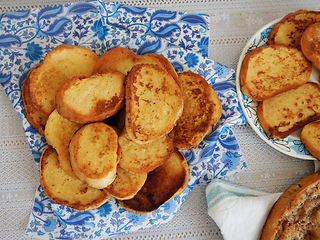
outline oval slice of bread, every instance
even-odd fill
[[[263,229],[262,234],[260,239],[263,240],[298,239],[320,239],[319,219],[319,210],[320,200],[319,196],[320,192],[320,177],[319,173],[315,173],[305,177],[296,184],[290,186],[280,197],[274,205],[269,214]]]
[[[162,205],[176,196],[180,195],[186,188],[188,184],[189,174],[189,167],[186,160],[180,152],[177,149],[172,155],[165,163],[149,173],[147,179],[145,183],[138,193],[133,198],[129,200],[119,201],[120,205],[129,211],[138,214],[142,214],[154,211],[158,209]]]
[[[304,126],[301,131],[300,136],[301,141],[309,152],[311,152],[309,153],[320,161],[320,122],[311,122]]]
[[[82,123],[87,123],[101,121],[115,114],[122,108],[125,95],[125,86],[124,88],[125,75],[117,71],[109,70],[102,74],[96,74],[89,77],[80,79],[78,78],[74,78],[66,82],[57,93],[56,102],[58,112],[65,118],[71,121]]]
[[[317,83],[309,82],[297,88],[290,90],[258,103],[257,110],[257,116],[260,124],[265,133],[272,137],[280,139],[280,138],[284,138],[305,125],[310,122],[320,119],[320,87]]]
[[[126,79],[126,108],[125,125],[130,138],[137,143],[147,143],[167,134],[171,131],[182,114],[183,108],[183,98],[181,89],[176,82],[168,72],[157,65],[145,64],[141,64],[132,68]]]
[[[79,178],[90,186],[99,189],[105,188],[106,187],[113,182],[116,175],[116,169],[122,152],[119,149],[118,136],[114,129],[106,124],[101,122],[88,124],[79,129],[72,138],[69,147],[71,165],[74,172]]]
[[[125,170],[118,166],[117,168],[117,172],[115,180],[110,185],[103,189],[108,193],[108,194],[120,200],[127,200],[133,198],[140,189],[141,189],[145,182],[148,174],[146,173],[135,174]]]
[[[239,76],[241,87],[241,91],[247,96],[256,101],[262,101],[287,90],[295,88],[304,84],[309,80],[312,70],[312,64],[308,61],[300,50],[283,45],[269,45],[262,47],[258,47],[246,55],[242,63]]]
[[[177,122],[175,129],[175,137],[174,142],[176,147],[182,149],[190,148],[197,145],[207,136],[211,133],[221,116],[222,110],[222,106],[218,96],[205,79],[196,73],[188,72],[178,74],[182,87],[184,106],[183,113]]]
[[[79,179],[75,174],[72,169],[70,160],[69,145],[72,138],[76,131],[82,127],[82,124],[72,122],[64,118],[60,115],[56,109],[49,115],[49,117],[45,127],[45,136],[47,143],[53,147],[56,150],[59,157],[58,159],[61,167],[65,172],[65,173],[74,178]]]
[[[172,132],[161,137],[149,143],[143,144],[136,143],[136,142],[131,140],[125,127],[119,137],[119,143],[121,147],[122,154],[119,162],[119,166],[128,171],[135,173],[146,173],[151,171],[161,165],[171,156],[174,151],[174,143],[173,139],[174,137]]]
[[[320,22],[320,11],[298,10],[298,11],[290,13],[281,19],[279,23],[274,26],[270,32],[268,40],[268,45],[277,44],[283,44],[300,49],[300,45],[301,37],[306,29],[312,24],[316,22]]]
[[[51,112],[55,109],[55,100],[56,94],[63,84],[70,79],[76,77],[80,78],[84,77],[88,77],[92,75],[92,71],[95,64],[99,57],[92,51],[83,47],[63,44],[49,52],[45,57],[41,65],[30,74],[30,80],[29,91],[31,100],[35,107],[48,117]]]
[[[319,22],[309,26],[304,32],[301,38],[301,49],[303,53],[308,60],[312,62],[312,63],[316,68],[320,70],[320,22]]]
[[[107,202],[110,197],[105,191],[96,189],[89,186],[85,183],[66,174],[61,168],[58,160],[58,156],[55,150],[49,145],[43,152],[40,161],[40,182],[46,196],[53,201],[58,204],[65,205],[79,211],[85,211],[97,208]]]

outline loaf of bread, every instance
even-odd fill
[[[316,121],[318,122],[313,122],[309,123],[303,127],[301,132],[300,133],[300,137],[301,141],[309,152],[311,152],[309,153],[320,161],[320,122]]]
[[[258,47],[246,55],[242,63],[239,76],[242,93],[256,101],[263,101],[282,92],[295,88],[304,84],[309,80],[312,70],[312,64],[308,61],[300,50],[283,45],[268,45],[263,47]]]
[[[314,66],[318,69],[320,70],[320,21],[309,26],[304,32],[301,38],[301,49],[303,53],[309,61],[311,61]]]
[[[258,103],[257,110],[257,116],[260,124],[265,133],[274,138],[284,138],[305,125],[310,122],[320,119],[320,87],[317,83],[309,82],[295,89],[290,90]]]

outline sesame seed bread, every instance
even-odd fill
[[[79,178],[81,180],[85,182],[90,186],[99,189],[103,189],[113,182],[116,176],[116,170],[121,154],[118,142],[118,136],[114,129],[105,123],[97,122],[85,125],[77,131],[71,140],[69,147],[71,165],[74,172]]]
[[[86,211],[92,209],[97,208],[106,202],[110,197],[105,191],[96,189],[89,186],[85,183],[66,174],[61,168],[58,160],[58,156],[55,150],[49,145],[43,152],[39,162],[40,170],[40,182],[46,196],[53,201],[58,204],[65,205],[79,211]]]
[[[130,138],[137,143],[147,143],[167,134],[171,131],[182,114],[183,108],[183,99],[182,92],[179,86],[169,73],[167,71],[156,65],[148,64],[141,64],[134,66],[127,76],[126,81],[126,108],[125,125]]]
[[[55,109],[55,100],[56,94],[62,85],[71,78],[78,77],[88,77],[92,75],[92,71],[95,64],[99,57],[92,51],[82,47],[63,44],[52,50],[46,55],[41,65],[33,71],[31,72],[30,77],[29,89],[31,101],[38,110],[48,117],[51,112]]]
[[[285,92],[284,92],[266,100],[258,103],[257,110],[257,116],[260,124],[265,133],[272,137],[280,139],[280,138],[284,138],[305,125],[310,122],[320,119],[320,87],[317,83],[309,82],[299,87]]]
[[[283,45],[268,45],[263,47],[258,47],[246,55],[241,66],[239,76],[242,93],[256,101],[263,101],[282,92],[295,88],[304,84],[309,80],[312,70],[312,64],[308,61],[300,50]]]
[[[222,111],[222,106],[217,94],[203,77],[195,73],[189,72],[186,72],[178,74],[182,87],[184,106],[183,113],[177,122],[175,129],[175,137],[174,142],[176,147],[180,149],[186,149],[198,145],[204,138],[210,134],[221,117]]]
[[[69,80],[61,87],[56,96],[56,106],[59,113],[68,120],[80,123],[87,123],[101,121],[115,114],[122,108],[125,95],[125,86],[124,88],[125,75],[117,71],[109,70],[101,74],[96,74],[86,78],[74,78]]]
[[[310,61],[311,61],[314,66],[318,69],[320,69],[320,21],[309,26],[304,32],[301,38],[301,49],[306,58]]]
[[[312,122],[310,123],[309,123],[303,127],[301,132],[300,133],[300,137],[301,141],[309,152],[310,152],[310,154],[319,160],[320,160],[320,122]]]

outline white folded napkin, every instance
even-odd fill
[[[208,208],[208,213],[213,219],[220,229],[223,236],[224,240],[255,240],[259,239],[262,228],[271,209],[274,204],[281,195],[283,193],[278,193],[272,194],[235,185],[215,178],[206,188],[206,193]]]

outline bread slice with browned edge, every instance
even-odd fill
[[[47,120],[47,116],[46,116],[36,108],[35,107],[31,101],[31,99],[29,93],[29,76],[31,72],[34,69],[30,70],[26,78],[23,82],[22,87],[22,97],[24,109],[25,116],[27,120],[31,125],[31,126],[37,130],[40,135],[44,136],[44,131]]]
[[[138,55],[133,52],[133,51],[126,48],[117,47],[109,50],[102,55],[94,66],[93,73],[102,73],[106,71],[107,70],[116,70],[124,74],[125,75],[127,75],[130,70],[136,65],[141,64],[154,64],[160,66],[164,68],[161,63],[158,59],[152,56],[144,55]]]
[[[159,138],[154,141],[144,144],[140,144],[132,141],[127,132],[125,127],[119,137],[119,142],[121,149],[122,153],[121,158],[119,162],[119,166],[128,171],[134,173],[146,173],[151,171],[161,165],[171,156],[174,151],[174,133],[172,132],[163,136]]]
[[[310,61],[311,61],[314,66],[319,70],[320,70],[320,21],[309,26],[304,32],[301,39],[301,49],[306,58]]]
[[[281,19],[279,23],[274,26],[271,30],[268,39],[268,45],[279,44],[283,44],[300,49],[300,45],[301,37],[306,29],[312,24],[316,22],[320,22],[320,12],[316,11],[304,10],[303,9],[295,12],[291,12]]]
[[[203,77],[195,73],[189,72],[185,72],[178,75],[182,86],[184,105],[183,113],[177,122],[175,129],[175,137],[174,142],[176,147],[182,149],[190,148],[198,145],[204,138],[210,134],[220,119],[222,112],[222,106],[217,94]]]
[[[283,45],[269,45],[262,47],[258,47],[246,55],[241,66],[239,76],[242,93],[248,97],[256,101],[263,101],[282,92],[295,88],[304,84],[309,80],[312,70],[312,64],[308,61],[300,50]]]
[[[320,239],[319,219],[319,210],[320,200],[319,196],[320,192],[320,175],[319,172],[312,174],[305,177],[297,183],[289,187],[280,197],[274,205],[269,214],[262,231],[261,240],[299,239]]]
[[[70,79],[76,77],[80,78],[92,76],[92,71],[95,64],[99,57],[92,51],[83,47],[71,45],[65,45],[63,44],[52,50],[45,56],[41,65],[33,71],[30,75],[29,91],[31,100],[35,107],[48,117],[55,108],[55,100],[56,94],[63,84]]]
[[[162,205],[170,200],[184,192],[188,184],[189,176],[189,167],[187,162],[183,155],[177,150],[171,156],[165,163],[149,173],[147,179],[145,183],[138,193],[132,199],[128,200],[123,200],[119,201],[120,205],[129,211],[138,214],[142,214],[155,211]]]
[[[258,103],[257,110],[257,116],[260,124],[265,133],[274,138],[284,138],[305,125],[310,122],[320,119],[320,87],[317,83],[309,82],[297,88],[290,90]]]
[[[85,125],[77,131],[71,140],[69,147],[71,165],[74,172],[79,178],[81,180],[85,182],[90,186],[99,189],[103,189],[113,182],[116,176],[116,171],[119,160],[121,156],[121,151],[118,142],[118,136],[114,129],[105,123],[97,122]]]
[[[171,131],[182,114],[183,108],[183,99],[182,92],[179,86],[169,73],[159,66],[150,64],[141,64],[132,68],[126,79],[126,108],[125,125],[130,138],[137,143],[147,143],[167,134]]]
[[[81,128],[83,124],[72,122],[64,118],[60,115],[56,109],[49,115],[45,128],[45,136],[47,143],[53,147],[56,150],[59,157],[58,159],[61,167],[65,172],[67,174],[72,177],[79,179],[73,171],[71,166],[69,148],[69,144],[73,136],[77,130]]]
[[[40,182],[46,196],[53,201],[58,204],[65,205],[76,210],[83,211],[94,209],[99,207],[109,200],[109,195],[105,191],[93,188],[89,186],[85,183],[66,174],[61,168],[58,160],[58,156],[55,150],[49,145],[43,152],[39,162],[40,170]]]
[[[140,189],[141,189],[145,182],[147,178],[148,173],[142,173],[136,174],[125,170],[118,166],[117,168],[117,172],[116,177],[112,184],[111,184],[105,188],[104,189],[108,194],[120,200],[127,200],[133,198]]]
[[[68,120],[80,123],[87,123],[101,121],[115,114],[122,108],[125,95],[125,75],[117,71],[109,70],[101,74],[96,74],[86,78],[74,78],[66,82],[57,93],[56,98],[56,106],[59,113]]]
[[[303,127],[301,132],[300,133],[300,137],[301,141],[309,152],[310,152],[310,154],[319,160],[320,160],[320,122],[312,122],[310,123],[309,123]]]

